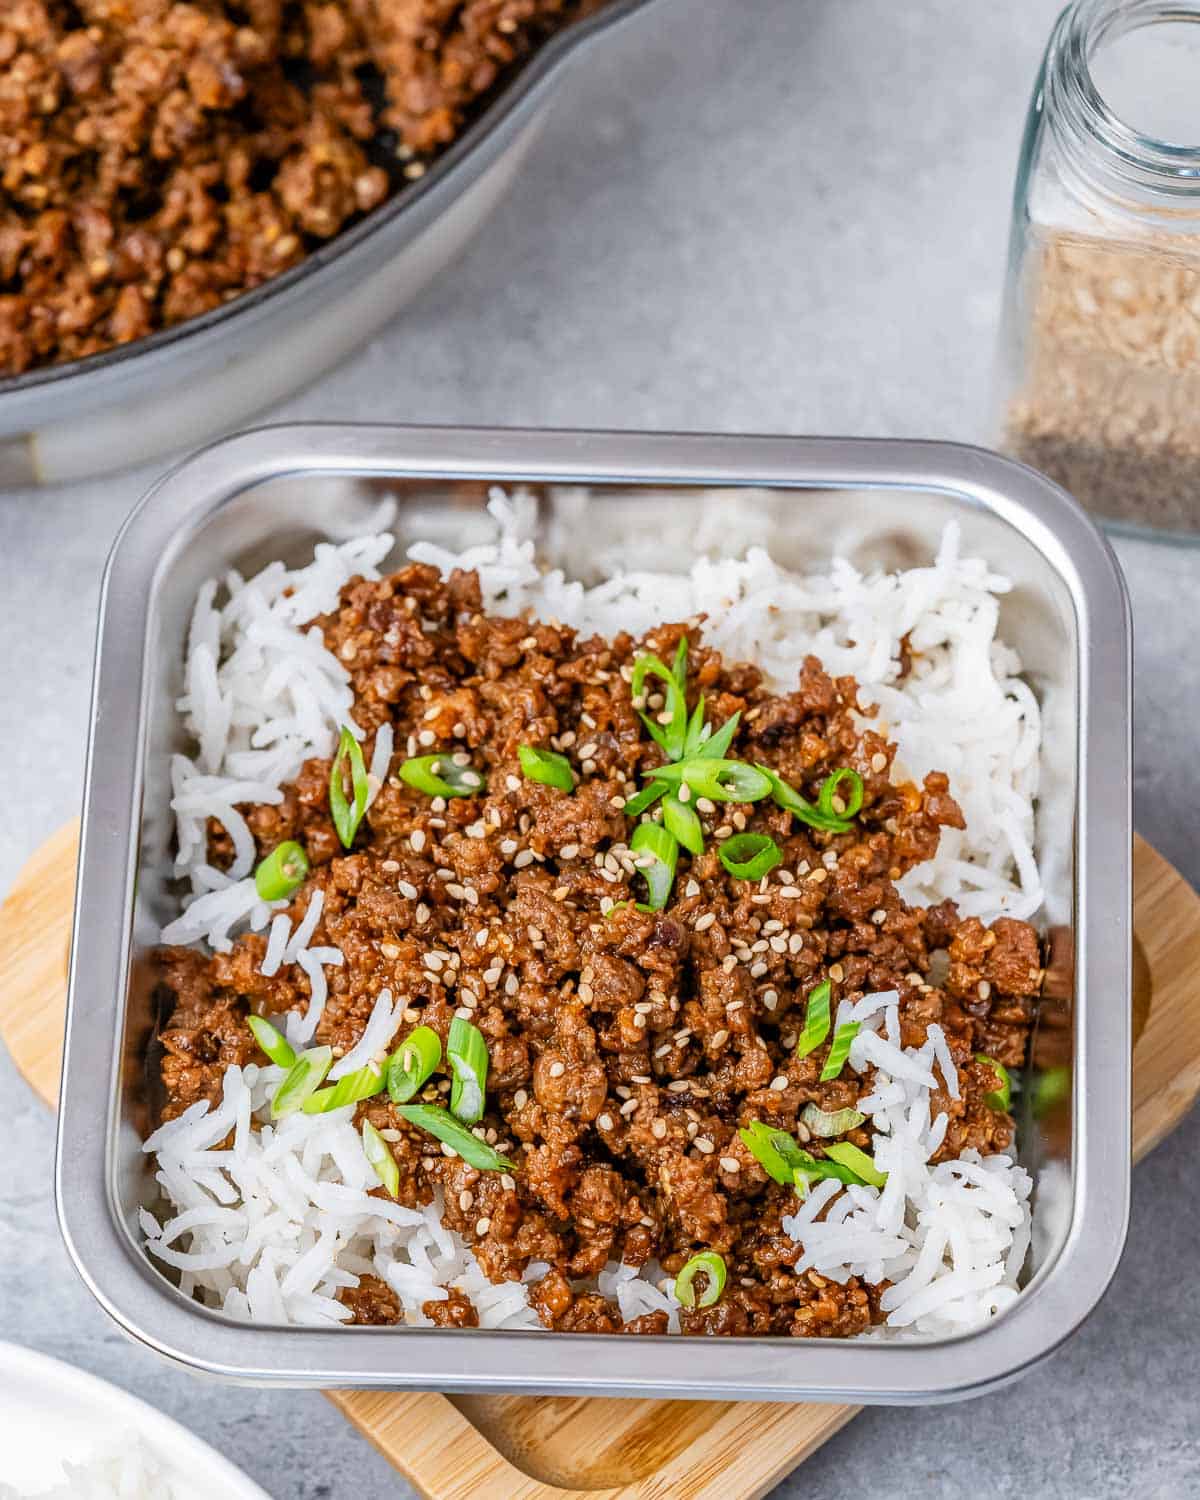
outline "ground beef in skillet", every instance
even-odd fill
[[[852,766],[865,782],[865,807],[846,835],[813,832],[769,802],[742,806],[697,804],[709,833],[702,857],[682,855],[670,903],[660,912],[608,907],[646,894],[628,851],[623,800],[662,756],[639,724],[627,677],[642,648],[669,659],[685,626],[665,625],[643,640],[583,638],[558,625],[484,616],[475,576],[410,565],[388,580],[348,584],[338,611],[317,623],[354,680],[355,715],[371,741],[384,721],[396,726],[397,759],[434,750],[466,754],[488,780],[482,796],[433,801],[390,776],[346,853],[327,816],[328,762],[309,763],[279,806],[246,809],[263,853],[287,837],[304,842],[314,867],[291,907],[297,921],[318,888],[326,894],[315,941],[342,949],[316,1039],[342,1053],[356,1042],[382,986],[409,1000],[405,1020],[446,1032],[457,1007],[476,1021],[490,1044],[486,1135],[520,1164],[514,1174],[483,1173],[441,1153],[381,1095],[358,1107],[394,1143],[402,1202],[418,1206],[442,1189],[446,1223],[465,1237],[491,1279],[518,1278],[532,1260],[553,1267],[530,1292],[543,1323],[558,1330],[621,1331],[617,1309],[580,1285],[613,1259],[676,1271],[701,1247],[721,1252],[730,1266],[726,1293],[713,1308],[683,1314],[687,1333],[837,1336],[857,1333],[878,1319],[878,1288],[793,1271],[801,1250],[780,1228],[794,1195],[768,1179],[737,1135],[738,1125],[761,1119],[809,1139],[799,1115],[808,1102],[836,1111],[871,1090],[871,1075],[818,1080],[828,1047],[795,1057],[806,992],[828,978],[834,1001],[889,987],[900,990],[903,1044],[921,1045],[931,1022],[941,1024],[960,1072],[961,1097],[933,1096],[951,1122],[938,1158],[1006,1148],[1014,1125],[983,1102],[996,1077],[974,1054],[1021,1063],[1041,974],[1038,938],[1025,923],[960,921],[951,902],[923,912],[902,902],[894,882],[936,849],[940,827],[962,825],[945,776],[931,773],[921,787],[890,782],[894,746],[857,722],[857,686],[806,660],[794,693],[769,694],[753,666],[724,663],[689,623],[689,703],[704,691],[711,723],[744,714],[731,754],[771,765],[810,798],[833,768]],[[162,974],[174,1015],[163,1037],[168,1116],[218,1092],[224,1067],[255,1055],[242,1015],[279,1013],[307,1003],[307,981],[296,966],[262,977],[263,936],[244,935],[228,956],[166,950]],[[714,852],[736,829],[770,831],[786,857],[761,883],[733,880]],[[523,778],[516,758],[521,742],[560,749],[581,777],[572,795]],[[344,1297],[359,1322],[399,1315],[388,1290],[367,1284]],[[442,1323],[471,1323],[470,1311],[454,1298],[429,1313]],[[934,949],[949,951],[945,987],[927,982]],[[229,858],[224,830],[212,825],[212,858]],[[661,1332],[661,1318],[647,1317],[623,1331]],[[869,1152],[871,1131],[860,1126],[846,1137]],[[426,1087],[433,1099],[449,1090],[444,1078]]]
[[[457,138],[493,85],[553,33],[604,0],[225,0],[4,0],[0,7],[0,376],[91,355],[207,312],[290,267],[423,171],[428,160]]]

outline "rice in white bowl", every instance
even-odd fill
[[[687,573],[621,572],[588,587],[534,551],[532,500],[496,493],[490,504],[496,539],[458,554],[420,543],[409,554],[442,570],[475,569],[490,612],[551,618],[586,632],[644,631],[659,623],[705,616],[705,640],[729,659],[755,661],[774,690],[790,691],[805,655],[816,654],[833,675],[855,675],[878,728],[898,744],[897,780],[945,769],[966,818],[966,830],[943,829],[938,854],[899,882],[900,895],[914,905],[953,899],[964,916],[1029,918],[1041,907],[1042,889],[1033,850],[1041,724],[1017,655],[997,637],[998,602],[1010,584],[978,558],[963,557],[952,525],[930,567],[867,575],[839,559],[824,574],[804,576],[783,569],[759,546],[739,559],[697,559]],[[463,1240],[442,1225],[437,1201],[418,1212],[368,1194],[375,1181],[352,1123],[354,1108],[270,1124],[268,1103],[279,1069],[229,1067],[219,1108],[197,1104],[148,1139],[162,1199],[141,1212],[148,1251],[179,1274],[182,1291],[237,1317],[261,1322],[318,1325],[350,1321],[337,1292],[375,1274],[392,1289],[409,1325],[430,1325],[422,1307],[458,1288],[472,1300],[482,1327],[539,1328],[525,1288],[547,1269],[531,1264],[522,1283],[490,1283]],[[253,839],[235,803],[276,803],[307,757],[329,755],[353,704],[348,674],[307,621],[336,607],[340,588],[355,574],[376,578],[393,540],[381,534],[318,547],[310,565],[293,571],[274,563],[248,582],[234,573],[201,589],[191,628],[181,712],[198,751],[172,760],[178,874],[191,885],[186,909],[162,932],[165,943],[205,942],[226,952],[238,930],[271,928],[263,972],[296,963],[311,980],[310,1008],[289,1017],[289,1040],[303,1045],[317,1029],[329,965],[342,963],[339,950],[308,946],[317,920],[311,909],[297,930],[253,889]],[[885,1188],[820,1183],[784,1226],[804,1249],[798,1266],[837,1280],[887,1281],[884,1333],[933,1337],[964,1332],[1012,1302],[1030,1238],[1029,1177],[1009,1154],[931,1164],[948,1122],[929,1113],[938,1072],[951,1096],[958,1090],[952,1061],[936,1026],[921,1049],[901,1049],[896,996],[867,996],[839,1018],[862,1022],[848,1065],[861,1074],[875,1068],[869,1114]],[[661,1309],[678,1329],[677,1304],[660,1272],[610,1264],[597,1281],[627,1319]],[[228,873],[207,865],[206,818],[219,818],[235,845]],[[372,1052],[392,1039],[401,1010],[384,991],[369,1022]],[[371,767],[378,781],[390,744]]]

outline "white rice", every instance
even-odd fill
[[[850,1049],[849,1066],[860,1074],[875,1066],[872,1094],[857,1105],[874,1127],[873,1160],[888,1179],[882,1190],[864,1186],[843,1189],[838,1182],[820,1182],[782,1227],[805,1249],[795,1268],[798,1274],[810,1269],[841,1283],[856,1275],[872,1283],[892,1281],[880,1299],[888,1330],[907,1330],[929,1338],[962,1333],[1012,1304],[1030,1241],[1030,1176],[1006,1153],[984,1158],[971,1149],[958,1159],[930,1165],[949,1124],[944,1113],[930,1120],[935,1065],[944,1076],[948,1095],[958,1097],[958,1075],[941,1028],[931,1024],[923,1047],[899,1049],[875,1030],[891,1018],[899,1029],[897,998],[893,992],[882,1016],[877,1008],[864,1022]]]
[[[177,1493],[164,1466],[139,1436],[130,1433],[111,1440],[82,1462],[61,1460],[62,1479],[48,1487],[35,1490],[20,1490],[0,1480],[0,1500],[176,1500]]]
[[[487,608],[498,613],[526,613],[607,634],[705,615],[705,639],[731,659],[756,661],[776,690],[792,689],[802,657],[817,654],[831,673],[858,677],[861,702],[879,705],[873,722],[899,746],[896,779],[946,769],[967,821],[966,832],[943,829],[938,855],[902,881],[901,895],[917,905],[953,898],[965,915],[1031,917],[1043,900],[1033,846],[1041,725],[1017,655],[997,639],[998,601],[1010,585],[979,559],[961,557],[956,527],[949,526],[932,567],[866,575],[839,559],[822,576],[792,574],[755,546],[741,560],[698,558],[686,574],[623,571],[607,550],[613,576],[590,588],[534,553],[532,500],[493,495],[494,540],[459,553],[420,543],[409,554],[443,569],[476,568]],[[142,1210],[150,1254],[180,1271],[182,1290],[236,1317],[274,1323],[331,1324],[348,1320],[336,1293],[375,1273],[396,1292],[407,1324],[428,1325],[421,1306],[457,1287],[472,1299],[484,1327],[540,1327],[527,1295],[534,1266],[520,1283],[491,1284],[459,1237],[444,1228],[436,1203],[420,1213],[368,1195],[376,1181],[347,1110],[269,1123],[268,1098],[282,1074],[276,1068],[228,1069],[221,1107],[196,1106],[152,1136],[144,1149],[156,1156],[161,1218]],[[287,1020],[288,1039],[300,1047],[315,1035],[327,994],[326,966],[343,961],[337,948],[313,947],[324,896],[316,891],[296,928],[253,889],[253,841],[233,803],[277,803],[307,757],[330,755],[354,704],[347,673],[306,621],[335,607],[339,590],[356,572],[374,578],[393,541],[383,534],[318,546],[312,565],[290,571],[275,563],[247,582],[235,573],[203,586],[193,616],[180,710],[198,751],[171,760],[179,874],[191,885],[187,909],[162,932],[165,942],[204,942],[226,952],[237,930],[270,928],[263,973],[295,965],[307,976],[312,1000]],[[936,1068],[952,1098],[959,1086],[946,1038],[936,1026],[921,1049],[902,1049],[895,993],[842,1004],[838,1020],[860,1020],[850,1066],[877,1069],[870,1097],[859,1103],[876,1128],[876,1163],[890,1175],[884,1190],[820,1182],[785,1224],[805,1250],[797,1269],[897,1282],[884,1296],[888,1328],[923,1336],[963,1332],[1011,1303],[1029,1240],[1029,1176],[1006,1155],[929,1165],[946,1132],[947,1118],[929,1119]],[[609,1265],[596,1282],[627,1318],[663,1310],[678,1331],[678,1306],[657,1269]],[[331,1072],[336,1079],[384,1052],[399,1028],[403,1005],[384,991],[358,1044]],[[206,820],[211,816],[227,827],[236,853],[228,875],[207,865]],[[385,778],[393,750],[391,729],[378,733],[369,770],[373,796]],[[900,672],[906,638],[912,669]]]

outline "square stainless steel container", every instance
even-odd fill
[[[1127,602],[1117,565],[1099,533],[1065,494],[1037,474],[985,451],[931,443],[881,441],[314,426],[262,430],[209,448],[167,476],[136,510],[114,545],[103,588],[61,1104],[56,1191],[68,1249],[93,1293],[126,1332],[179,1364],[220,1377],[278,1384],[869,1402],[922,1402],[976,1394],[1011,1378],[1062,1343],[1098,1302],[1117,1265],[1126,1232],[1130,1156],[1130,646]],[[1015,1307],[976,1333],[949,1341],[914,1342],[656,1338],[414,1329],[307,1329],[243,1326],[184,1299],[139,1249],[136,1212],[147,1169],[139,1144],[148,1127],[144,1056],[151,1023],[149,952],[170,902],[167,755],[180,738],[175,716],[187,622],[200,581],[230,566],[250,570],[277,556],[299,562],[318,538],[365,529],[382,494],[396,497],[398,549],[422,534],[461,543],[482,526],[481,506],[490,483],[535,485],[549,516],[567,486],[590,485],[615,519],[631,504],[655,517],[664,542],[652,565],[669,567],[686,554],[698,492],[727,490],[730,539],[739,536],[739,490],[765,491],[771,548],[783,562],[813,568],[840,546],[859,561],[908,566],[931,557],[946,521],[960,522],[964,549],[980,553],[1015,582],[1001,609],[1001,632],[1021,653],[1045,717],[1045,760],[1037,842],[1048,894],[1043,922],[1056,930],[1062,968],[1075,974],[1064,1043],[1071,1049],[1074,1085],[1069,1140],[1025,1120],[1019,1147],[1037,1182],[1036,1233],[1026,1291]]]

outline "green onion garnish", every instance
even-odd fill
[[[804,1029],[797,1044],[796,1057],[808,1056],[827,1039],[831,1025],[830,1012],[831,983],[827,980],[815,986],[808,997]]]
[[[422,1025],[415,1028],[404,1040],[390,1057],[386,1072],[387,1090],[392,1101],[398,1104],[406,1103],[418,1092],[440,1063],[442,1054],[441,1043],[437,1033],[430,1026]]]
[[[388,1144],[373,1124],[369,1121],[363,1121],[361,1133],[364,1153],[368,1162],[391,1197],[396,1197],[399,1189],[399,1169],[395,1157]]]
[[[263,859],[255,870],[254,877],[257,894],[265,901],[273,901],[283,899],[292,894],[303,882],[309,872],[309,862],[302,846],[296,841],[285,841],[277,846],[270,854]]]
[[[831,1081],[839,1076],[848,1056],[852,1044],[860,1029],[860,1022],[850,1022],[837,1027],[827,1060],[819,1076],[821,1081]]]
[[[653,781],[625,802],[624,811],[627,817],[635,817],[650,807],[660,797],[667,793],[669,789],[662,781]]]
[[[470,766],[457,763],[452,752],[442,752],[406,760],[401,766],[398,773],[402,780],[415,789],[433,797],[451,798],[477,796],[485,787],[485,777]]]
[[[705,1251],[692,1256],[681,1269],[674,1282],[674,1295],[683,1307],[690,1309],[697,1307],[706,1308],[716,1303],[722,1295],[726,1282],[726,1267],[723,1259],[717,1252]],[[693,1283],[698,1274],[703,1274],[705,1281],[704,1290],[697,1299]]]
[[[655,656],[648,654],[636,658],[631,683],[632,695],[636,700],[643,696],[647,674],[662,678],[665,688],[667,723],[661,724],[648,714],[639,711],[641,719],[652,737],[672,760],[678,760],[683,752],[686,739],[688,718],[684,691],[676,675]],[[682,642],[684,652],[686,656],[686,642]]]
[[[737,802],[754,802],[768,795],[772,784],[764,772],[739,761],[699,755],[688,760],[662,766],[642,772],[643,776],[654,778],[675,788],[686,782],[694,796],[704,796],[714,801]]]
[[[769,835],[758,833],[741,833],[728,838],[719,848],[718,853],[721,862],[729,873],[739,880],[759,880],[782,862],[783,854],[776,842]]]
[[[296,1054],[281,1032],[263,1017],[252,1015],[247,1017],[247,1024],[261,1049],[273,1063],[285,1069],[291,1069],[296,1061]]]
[[[686,692],[687,678],[687,666],[689,646],[688,638],[685,633],[678,642],[672,665],[672,673],[680,689]]]
[[[839,1136],[863,1123],[865,1115],[851,1108],[846,1108],[833,1112],[822,1111],[815,1103],[808,1103],[801,1114],[801,1120],[813,1135],[822,1138],[830,1138]]]
[[[383,1091],[385,1085],[383,1069],[368,1065],[339,1079],[332,1087],[319,1089],[304,1100],[302,1108],[305,1113],[313,1114],[332,1111],[374,1096]]]
[[[468,1020],[455,1016],[450,1025],[446,1049],[446,1057],[452,1076],[450,1110],[456,1118],[469,1125],[478,1122],[483,1115],[486,1082],[489,1060],[487,1044],[482,1032]]]
[[[999,1088],[984,1095],[984,1102],[989,1108],[1002,1113],[1007,1113],[1011,1105],[1011,1079],[1007,1069],[1001,1064],[987,1055],[980,1053],[975,1055],[975,1061],[992,1069],[999,1080]]]
[[[712,759],[721,759],[725,757],[735,735],[741,716],[740,710],[735,712],[723,726],[706,739],[702,740],[697,749],[689,754],[699,758]]]
[[[705,742],[705,695],[701,693],[688,721],[681,758],[686,759],[700,753],[701,747]]]
[[[369,793],[368,779],[361,748],[349,729],[342,725],[338,749],[331,767],[329,783],[329,802],[332,819],[341,842],[346,849],[350,848],[366,810]],[[353,802],[348,801],[345,790],[344,779],[348,768],[352,784]]]
[[[639,871],[646,881],[649,893],[648,905],[654,910],[663,910],[669,898],[675,874],[678,851],[678,844],[674,836],[663,826],[652,822],[638,824],[630,840],[630,849],[633,853],[653,856],[653,862]]]
[[[776,804],[810,826],[823,831],[841,833],[848,832],[853,824],[846,818],[822,809],[819,798],[815,807],[806,802],[796,790],[769,768],[760,764],[757,768],[770,782],[771,795]],[[842,776],[843,772],[835,772],[822,788],[822,795],[832,779]],[[830,802],[834,793],[830,792]],[[851,776],[857,773],[848,772]]]
[[[1050,1068],[1038,1074],[1033,1086],[1031,1105],[1034,1116],[1040,1118],[1056,1106],[1070,1098],[1072,1087],[1072,1074],[1069,1066],[1062,1065]]]
[[[517,1164],[501,1156],[445,1109],[437,1105],[400,1105],[397,1111],[403,1118],[423,1129],[451,1148],[466,1162],[479,1170],[498,1171],[515,1170]]]
[[[817,801],[818,810],[828,818],[850,820],[861,810],[864,796],[864,786],[861,776],[852,769],[843,767],[830,774],[821,786]],[[847,782],[850,789],[848,796],[838,798],[838,787]],[[840,810],[834,804],[835,797],[844,804]]]
[[[827,1179],[837,1180],[847,1185],[860,1185],[863,1180],[852,1167],[832,1159],[818,1159],[807,1151],[799,1150],[797,1154],[800,1159],[797,1165],[795,1186],[804,1196],[811,1182]]]
[[[826,1156],[855,1173],[860,1180],[868,1185],[881,1188],[886,1184],[887,1174],[880,1172],[871,1157],[856,1146],[848,1142],[837,1142],[826,1146]]]
[[[575,783],[570,764],[566,757],[558,753],[523,744],[518,746],[518,756],[523,774],[529,780],[551,786],[566,792],[572,792]]]
[[[689,802],[682,802],[674,792],[666,796],[663,805],[663,824],[683,848],[698,856],[704,852],[703,828],[699,817]]]
[[[614,903],[604,915],[606,920],[614,915],[620,910],[631,907],[644,913],[652,914],[658,909],[648,904],[640,902],[631,902],[627,900],[623,900]]]
[[[739,1130],[739,1136],[751,1154],[774,1180],[786,1186],[792,1186],[796,1169],[801,1167],[806,1154],[802,1152],[793,1137],[784,1131],[767,1125],[760,1121],[754,1121]]]
[[[301,1053],[275,1093],[271,1107],[272,1118],[277,1119],[291,1114],[301,1109],[306,1099],[319,1088],[333,1063],[333,1051],[328,1045],[307,1050]]]

